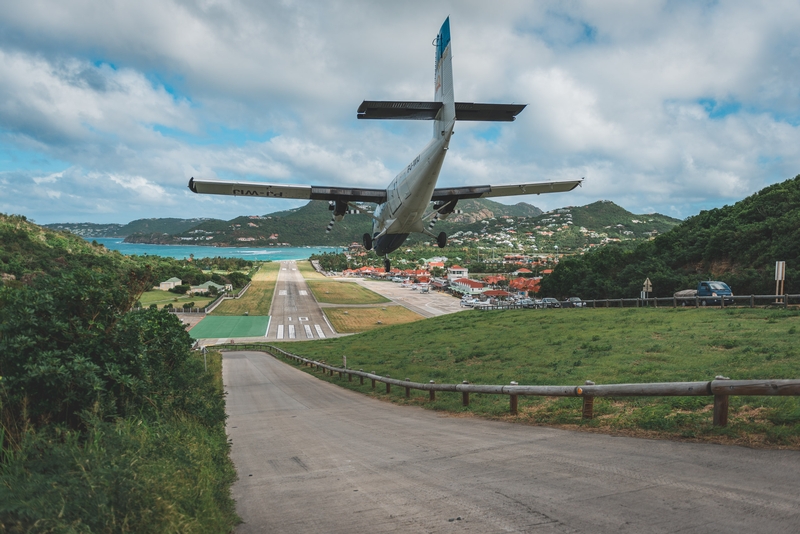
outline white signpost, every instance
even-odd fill
[[[648,294],[652,292],[652,284],[648,277],[644,282],[643,284],[643,288],[641,294],[641,298],[642,300],[647,299],[649,295]]]
[[[784,295],[785,271],[785,261],[776,261],[775,273],[776,287],[776,295]]]

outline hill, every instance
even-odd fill
[[[800,256],[800,175],[784,182],[770,186],[730,206],[701,212],[678,225],[670,231],[627,252],[613,246],[582,257],[564,260],[542,284],[543,294],[560,296],[576,294],[585,298],[615,298],[638,295],[643,280],[649,277],[653,284],[655,296],[671,296],[676,290],[694,287],[699,279],[723,279],[739,294],[771,294],[774,290],[774,263],[779,260],[787,261],[787,288],[789,292],[799,292],[792,282],[798,280]]]
[[[85,238],[122,237],[137,233],[158,234],[175,234],[188,230],[209,219],[203,218],[182,219],[176,218],[151,218],[135,220],[127,224],[120,224],[112,223],[106,224],[84,223],[58,223],[43,225],[51,230],[64,230]]]
[[[171,244],[176,243],[192,243],[221,246],[274,246],[280,244],[295,246],[345,246],[353,242],[361,242],[361,236],[371,230],[372,220],[369,213],[374,209],[374,205],[364,205],[364,213],[346,215],[344,219],[336,224],[329,234],[325,230],[332,217],[326,201],[311,201],[302,207],[259,216],[241,216],[229,221],[207,220],[178,232],[166,235],[159,231],[148,231],[129,235],[125,241],[131,242]],[[458,208],[464,212],[437,224],[436,231],[444,231],[449,234],[468,224],[497,216],[534,216],[542,213],[540,209],[525,202],[510,206],[486,199],[469,199],[459,203]],[[409,243],[431,239],[423,236],[414,236]]]

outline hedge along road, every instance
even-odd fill
[[[794,451],[756,450],[739,447],[648,440],[533,427],[467,417],[453,417],[413,407],[399,406],[336,387],[261,352],[224,352],[223,377],[227,392],[228,431],[232,441],[232,457],[240,477],[232,490],[243,523],[236,532],[328,533],[375,532],[655,532],[800,532],[800,453]]]

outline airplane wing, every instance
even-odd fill
[[[478,186],[468,186],[448,188],[435,188],[431,200],[436,201],[509,196],[563,192],[571,191],[583,183],[583,179],[577,180],[554,182],[543,182],[494,186],[490,185]]]
[[[375,101],[363,101],[357,111],[357,119],[394,119],[417,120],[434,120],[443,104],[442,102]],[[526,106],[525,104],[501,104],[479,103],[455,102],[456,120],[467,121],[500,121],[509,122],[514,121],[516,117]]]
[[[341,187],[294,185],[268,184],[257,182],[238,182],[203,180],[198,180],[191,178],[189,182],[189,189],[195,193],[240,196],[250,196],[268,198],[302,199],[317,200],[329,200],[349,202],[367,202],[382,203],[386,201],[386,191],[382,189],[372,189]]]

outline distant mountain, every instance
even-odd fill
[[[182,219],[174,218],[152,218],[135,220],[127,224],[66,223],[56,223],[43,226],[53,230],[64,230],[85,238],[124,237],[135,233],[158,234],[174,234],[183,232],[196,226],[202,222],[212,220],[205,218]]]
[[[363,234],[371,231],[372,220],[368,212],[372,212],[376,206],[365,204],[363,213],[346,215],[343,220],[335,224],[330,233],[324,232],[332,216],[326,201],[311,201],[303,207],[257,216],[242,216],[228,221],[208,220],[169,235],[153,231],[130,234],[125,240],[129,242],[166,244],[183,243],[223,246],[277,246],[285,244],[293,246],[344,246],[354,242],[361,242]],[[459,202],[457,208],[465,213],[452,215],[445,221],[438,222],[435,232],[445,231],[449,234],[465,224],[496,216],[531,216],[543,213],[537,207],[524,203],[509,206],[486,199],[470,199]],[[410,243],[431,239],[425,236],[411,236]]]

